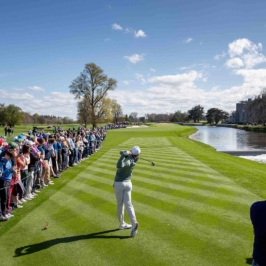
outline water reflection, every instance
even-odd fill
[[[195,126],[199,130],[195,134],[191,135],[190,138],[204,143],[214,147],[218,151],[230,151],[257,150],[266,149],[266,134],[262,133],[250,132],[238,129],[223,127]]]

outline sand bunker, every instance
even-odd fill
[[[140,128],[147,127],[149,126],[143,125],[139,126],[135,125],[131,127],[126,127],[129,128]]]

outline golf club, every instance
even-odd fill
[[[149,160],[142,157],[139,157],[140,159],[150,162],[152,166],[155,166],[155,163]]]

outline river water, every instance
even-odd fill
[[[243,130],[232,128],[226,127],[204,126],[195,126],[199,130],[195,134],[191,135],[190,138],[204,143],[214,147],[218,151],[248,151],[265,150],[265,154],[266,152],[266,134],[264,133],[251,132]],[[266,154],[261,155],[253,156],[239,156],[241,157],[259,162],[266,163]]]

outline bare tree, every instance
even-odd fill
[[[132,122],[137,122],[138,118],[137,119],[138,113],[136,112],[132,112],[129,116],[130,119],[134,121]]]
[[[83,100],[77,103],[77,116],[78,120],[80,123],[85,125],[85,129],[86,128],[88,123],[91,122],[91,113],[89,101],[87,98],[83,98]]]
[[[105,75],[103,70],[100,67],[93,63],[90,63],[85,65],[83,72],[71,83],[70,88],[70,93],[74,94],[76,99],[79,99],[83,97],[87,99],[90,107],[91,117],[93,127],[96,127],[98,118],[101,116],[101,108],[98,106],[102,99],[107,96],[108,91],[114,90],[117,86],[117,82],[115,79],[109,78]]]
[[[112,100],[111,108],[114,122],[114,123],[118,124],[116,123],[119,122],[122,118],[123,120],[123,111],[121,105],[118,104],[116,100]]]

